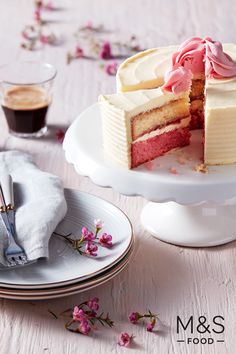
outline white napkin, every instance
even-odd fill
[[[60,180],[58,177],[42,171],[34,164],[30,155],[16,151],[0,152],[0,176],[4,174],[11,174],[14,184],[14,202],[16,210],[16,238],[19,243],[24,249],[29,260],[35,260],[42,257],[48,257],[48,245],[50,237],[58,224],[64,217],[67,211],[67,207],[63,188]],[[7,237],[4,225],[0,216],[0,263],[5,264],[4,254],[4,250],[7,245]]]

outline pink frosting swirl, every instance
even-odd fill
[[[172,59],[172,68],[175,68],[179,66],[182,66],[190,70],[194,74],[204,74],[204,53],[205,55],[204,40],[198,37],[194,37],[187,40],[181,44],[178,51],[173,54]]]
[[[167,72],[165,76],[165,82],[161,89],[163,89],[172,93],[176,94],[187,91],[190,89],[191,85],[192,74],[190,70],[184,67],[180,66],[179,67],[173,70]]]
[[[198,37],[194,37],[187,40],[181,44],[177,52],[174,53],[172,57],[172,70],[180,66],[182,66],[190,70],[194,74],[205,74],[205,76],[212,77],[219,79],[225,77],[231,77],[236,76],[236,64],[229,55],[224,52],[221,42],[214,41],[209,37],[202,38]]]
[[[217,41],[214,41],[210,38],[206,38],[205,41],[205,74],[206,76],[215,78],[219,79],[223,77],[231,77],[236,76],[236,64],[228,54],[223,51],[223,48],[221,43]]]

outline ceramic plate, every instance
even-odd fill
[[[15,300],[27,300],[31,301],[36,300],[45,300],[63,297],[76,294],[82,292],[89,290],[105,283],[109,281],[125,269],[128,264],[130,260],[129,256],[123,260],[116,266],[114,266],[112,270],[106,272],[102,275],[98,275],[95,280],[91,281],[87,281],[86,285],[82,286],[80,283],[67,286],[64,291],[57,290],[59,291],[44,292],[40,292],[34,295],[25,291],[21,293],[17,293],[13,292],[11,294],[10,290],[5,292],[1,287],[0,292],[0,298],[3,298]]]
[[[99,218],[105,222],[104,231],[113,235],[113,247],[110,249],[100,247],[98,256],[93,258],[89,257],[81,256],[75,251],[61,238],[54,236],[51,237],[49,247],[49,259],[40,261],[22,269],[1,271],[0,274],[0,287],[19,289],[34,289],[49,288],[77,283],[97,275],[109,269],[122,259],[129,250],[133,239],[131,224],[126,215],[119,209],[110,203],[102,199],[89,194],[69,189],[65,189],[65,195],[68,206],[68,211],[66,217],[59,225],[56,231],[62,234],[72,233],[76,235],[80,235],[81,229],[84,225],[93,230],[93,225],[94,219]]]
[[[0,293],[12,295],[23,296],[29,296],[50,295],[68,293],[68,291],[77,290],[83,290],[93,285],[99,285],[102,280],[109,279],[112,274],[117,272],[117,271],[125,266],[131,259],[132,254],[133,250],[133,244],[128,253],[115,265],[108,270],[103,272],[98,275],[83,281],[73,284],[66,285],[58,287],[45,289],[18,289],[6,288],[0,287]]]

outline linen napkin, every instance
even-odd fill
[[[59,177],[50,174],[42,171],[35,165],[30,155],[16,151],[10,151],[6,152],[0,152],[0,176],[4,174],[11,174],[14,184],[14,202],[16,210],[16,239],[24,249],[29,260],[35,260],[42,257],[49,257],[48,246],[50,237],[58,224],[64,217],[67,211],[67,207],[63,188]],[[3,223],[0,216],[0,263],[5,264],[4,251],[7,245],[7,234]]]

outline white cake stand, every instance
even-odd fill
[[[132,170],[124,169],[104,160],[102,145],[102,138],[101,119],[98,105],[95,104],[82,113],[74,122],[67,131],[63,145],[67,161],[73,164],[77,172],[82,175],[89,176],[94,183],[104,187],[111,187],[122,194],[130,196],[142,196],[149,201],[142,211],[141,221],[145,228],[154,236],[166,242],[178,245],[196,247],[214,246],[226,243],[236,239],[236,165],[222,166],[215,166],[209,169],[209,173],[206,174],[194,171],[194,167],[200,164],[201,153],[202,135],[200,131],[193,132],[191,146],[173,152],[157,159],[152,162]],[[170,173],[175,169],[177,170],[177,174]]]

